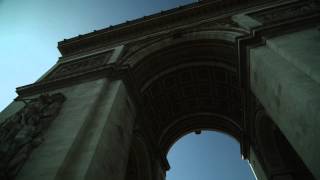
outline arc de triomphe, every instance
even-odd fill
[[[130,21],[59,42],[58,47],[62,55],[54,66],[37,81],[32,84],[17,88],[18,97],[0,114],[0,179],[37,180],[79,180],[83,179],[138,180],[164,180],[166,171],[170,168],[166,158],[168,150],[179,138],[188,133],[207,129],[225,132],[239,141],[243,158],[248,159],[259,180],[299,180],[320,179],[320,33],[319,29],[320,21],[319,1],[313,0],[233,0],[215,1],[205,0]]]

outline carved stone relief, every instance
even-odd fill
[[[65,100],[65,97],[60,93],[55,94],[51,95],[46,94],[42,95],[37,98],[28,100],[23,100],[26,105],[20,110],[16,113],[9,117],[2,123],[0,125],[0,180],[9,180],[14,179],[17,174],[24,164],[25,161],[27,160],[33,149],[40,145],[44,140],[43,135],[50,124],[55,118],[59,112],[61,108],[62,104]]]
[[[312,1],[314,2],[308,1],[310,2],[297,3],[290,6],[290,5],[283,6],[278,8],[267,9],[267,10],[249,14],[249,16],[250,16],[255,19],[264,24],[269,24],[274,22],[291,18],[300,17],[304,15],[308,15],[320,12],[320,8],[319,3]]]
[[[49,76],[45,78],[45,80],[49,80],[62,78],[70,76],[77,74],[80,74],[91,71],[94,69],[105,66],[108,62],[111,56],[113,51],[112,50],[107,52],[98,54],[93,56],[91,56],[77,60],[60,64]]]

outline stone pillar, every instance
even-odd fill
[[[18,180],[51,180],[55,179],[60,180],[102,179],[123,180],[125,175],[130,145],[131,137],[135,115],[135,111],[132,106],[123,83],[121,80],[110,81],[107,79],[100,79],[60,89],[48,93],[61,92],[66,98],[61,110],[57,117],[53,121],[44,136],[44,142],[33,151],[16,178]]]
[[[262,104],[296,151],[300,156],[304,162],[316,179],[320,179],[320,170],[319,166],[320,162],[320,145],[319,141],[320,133],[319,129],[320,127],[320,83],[319,79],[320,71],[320,63],[319,59],[320,45],[320,33],[315,29],[307,30],[278,37],[267,40],[266,45],[254,48],[250,50],[250,82],[252,91]]]
[[[258,180],[268,180],[267,176],[264,171],[259,160],[256,155],[252,147],[250,149],[250,156],[248,157],[249,163],[250,166],[254,174],[257,179]]]
[[[153,162],[153,167],[155,180],[165,180],[166,178],[166,170],[164,170],[163,166],[162,168],[162,164],[160,160],[160,159],[155,158]]]

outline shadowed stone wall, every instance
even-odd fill
[[[319,60],[320,54],[320,34],[318,28],[313,28],[265,40],[267,45],[254,48],[250,50],[250,62],[251,86],[252,90],[266,109],[269,114],[287,138],[290,143],[301,157],[305,163],[316,177],[320,178],[319,170],[320,158],[319,152],[320,146],[317,142],[320,135],[319,130],[320,116],[319,112],[320,106],[320,88],[319,84],[320,66]]]

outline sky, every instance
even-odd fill
[[[1,84],[0,93],[0,112],[16,97],[15,88],[21,86],[33,83],[52,66],[56,63],[60,55],[57,46],[57,42],[66,39],[123,22],[127,20],[131,20],[165,10],[196,1],[197,0],[53,0],[0,0],[0,80]],[[168,173],[167,180],[211,180],[215,179],[220,180],[253,180],[254,178],[246,161],[241,160],[240,155],[239,144],[233,139],[221,133],[206,132],[199,135],[190,134],[185,136],[175,144],[169,153],[168,158],[171,165],[171,169]]]
[[[249,166],[247,161],[240,158],[240,146],[237,140],[230,136],[220,132],[212,131],[202,131],[202,133],[198,135],[194,133],[189,133],[176,142],[170,150],[167,157],[170,164],[171,168],[167,173],[167,180],[239,180],[256,180]]]

